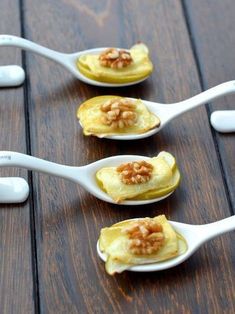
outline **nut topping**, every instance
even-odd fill
[[[105,103],[101,105],[100,109],[104,114],[101,118],[101,122],[106,125],[110,126],[113,128],[121,128],[133,126],[137,120],[137,113],[135,112],[136,106],[133,101],[123,98],[114,98],[116,99],[109,100],[105,102]]]
[[[132,254],[141,255],[149,255],[157,252],[162,246],[164,242],[164,237],[162,225],[148,218],[144,219],[140,220],[135,223],[130,227],[123,230],[123,232],[127,234],[129,239],[129,249]]]
[[[118,167],[117,168],[117,172],[119,172],[121,176],[121,181],[125,184],[129,184],[127,185],[134,184],[145,183],[150,180],[153,169],[153,166],[145,161],[138,161],[134,162],[122,164]]]
[[[100,54],[99,59],[100,65],[106,67],[114,68],[115,69],[120,69],[129,66],[133,61],[133,60],[130,53],[128,51],[124,50],[118,50],[115,48],[109,48],[104,51],[104,52]]]

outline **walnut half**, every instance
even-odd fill
[[[148,163],[145,161],[136,161],[134,162],[122,164],[118,167],[117,168],[117,172],[120,173],[121,177],[121,181],[125,184],[136,184],[145,183],[151,179],[153,168],[152,164]]]
[[[119,50],[115,48],[109,48],[104,51],[104,52],[100,54],[99,59],[100,65],[105,67],[109,67],[115,69],[120,69],[129,66],[133,61],[133,60],[129,51],[123,50]]]
[[[102,118],[101,116],[101,121],[103,124],[111,126],[113,128],[121,128],[133,126],[137,120],[137,114],[135,111],[136,107],[135,103],[131,100],[123,98],[115,98],[110,100],[109,100],[102,104],[100,108],[100,109],[103,113]]]
[[[129,249],[132,254],[139,255],[149,255],[157,252],[162,246],[164,242],[164,238],[163,229],[161,224],[157,223],[149,218],[139,220],[130,227],[123,230],[123,232],[127,234],[129,239]]]

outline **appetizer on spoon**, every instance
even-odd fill
[[[75,77],[84,82],[92,85],[106,87],[115,87],[132,85],[143,81],[153,72],[153,66],[148,55],[148,50],[147,46],[141,43],[135,45],[128,50],[116,48],[96,48],[69,54],[63,53],[49,49],[23,38],[10,35],[0,35],[0,46],[12,46],[28,50],[52,60],[63,66],[72,73]]]
[[[163,214],[153,218],[146,218],[132,219],[117,223],[110,227],[102,229],[97,245],[97,251],[99,256],[105,263],[106,271],[111,275],[127,270],[138,272],[148,272],[164,270],[175,266],[183,262],[191,256],[202,244],[211,239],[224,233],[235,230],[235,216],[230,217],[213,223],[202,225],[191,225],[167,220]]]
[[[131,205],[140,205],[147,204],[159,201],[169,196],[178,186],[180,179],[180,174],[176,164],[175,159],[172,155],[166,152],[161,152],[157,157],[149,158],[144,156],[126,155],[115,156],[99,160],[88,165],[80,167],[74,167],[58,164],[20,153],[7,151],[0,151],[0,166],[15,166],[46,173],[64,178],[80,184],[84,188],[93,195],[98,198],[109,203]]]
[[[100,96],[92,98],[84,102],[77,110],[77,116],[83,129],[84,135],[92,135],[103,138],[122,140],[134,140],[148,137],[158,132],[164,127],[173,119],[197,106],[207,103],[221,96],[227,95],[235,92],[235,81],[230,81],[214,87],[195,96],[186,100],[172,104],[166,104],[156,103],[144,100],[129,98],[123,98],[116,96]]]

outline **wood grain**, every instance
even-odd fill
[[[234,80],[235,66],[234,58],[235,38],[235,27],[234,23],[235,5],[233,0],[226,0],[222,2],[217,0],[211,4],[211,1],[186,1],[186,6],[189,16],[189,18],[200,67],[204,89],[229,80]],[[221,159],[221,164],[228,191],[228,195],[231,200],[231,206],[234,214],[235,212],[235,162],[234,164],[235,149],[234,134],[221,134],[214,132],[215,140],[218,145],[219,155]],[[235,110],[235,96],[225,97],[209,105],[209,111],[210,113],[216,110]]]
[[[30,212],[29,203],[27,202],[17,205],[0,205],[0,312],[5,314],[14,313],[34,313],[34,308],[33,275],[32,266],[31,232],[30,225]],[[23,87],[16,88],[0,88],[0,130],[1,134],[0,141],[0,149],[26,152],[25,122],[24,107],[24,99]],[[0,33],[20,35],[20,24],[19,7],[17,1],[11,0],[2,0],[0,4]],[[21,53],[11,48],[0,48],[0,65],[21,64]],[[11,169],[0,169],[0,173],[1,177],[8,176],[19,176],[27,179],[27,173],[25,170]]]
[[[115,46],[128,47],[139,40],[146,42],[150,49],[156,72],[142,85],[120,89],[109,89],[92,87],[75,80],[72,75],[56,64],[29,53],[27,55],[27,63],[29,70],[29,107],[32,154],[53,161],[70,165],[83,165],[101,158],[118,154],[140,154],[153,156],[163,149],[175,154],[182,173],[182,182],[180,187],[172,197],[160,203],[141,208],[111,205],[101,202],[73,183],[41,174],[33,174],[35,202],[36,230],[40,307],[42,313],[111,313],[141,312],[180,313],[204,312],[219,313],[234,310],[233,297],[235,289],[233,279],[235,254],[231,236],[225,236],[206,245],[188,261],[177,268],[159,273],[141,274],[127,272],[118,276],[110,277],[105,273],[103,264],[98,258],[96,252],[96,242],[101,228],[123,219],[164,213],[173,220],[194,223],[205,223],[229,216],[230,210],[227,200],[219,161],[208,121],[207,111],[203,106],[175,120],[165,129],[154,137],[136,142],[116,142],[83,136],[75,116],[77,106],[86,99],[97,95],[110,94],[139,97],[160,102],[176,102],[200,92],[200,83],[182,8],[180,1],[169,0],[165,1],[104,1],[47,0],[42,3],[25,0],[25,33],[26,37],[56,50],[67,52],[102,46]]]

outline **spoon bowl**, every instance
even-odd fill
[[[202,225],[194,225],[176,222],[172,221],[168,221],[172,226],[176,232],[183,236],[187,243],[188,247],[187,251],[181,255],[165,261],[155,263],[139,265],[132,266],[127,270],[137,272],[148,272],[159,271],[171,268],[180,264],[186,260],[204,243],[209,240],[222,234],[230,231],[235,230],[235,215],[216,222]],[[99,240],[97,243],[97,252],[100,258],[106,263],[107,258],[106,254],[101,252],[99,246]]]
[[[97,171],[104,167],[116,166],[126,162],[142,160],[146,160],[150,159],[149,157],[136,155],[122,155],[110,157],[99,160],[87,165],[79,167],[75,167],[64,165],[59,164],[24,154],[15,152],[7,151],[0,151],[0,167],[18,167],[25,168],[30,170],[34,170],[53,175],[67,179],[79,184],[91,194],[99,199],[110,203],[117,204],[107,193],[101,190],[96,181],[95,175]],[[127,200],[122,202],[118,204],[123,205],[143,205],[152,203],[157,202],[164,199],[174,192],[172,192],[164,196],[147,200]]]
[[[0,35],[0,46],[11,46],[24,49],[35,53],[58,63],[64,67],[74,75],[78,79],[88,84],[101,87],[120,87],[133,85],[143,81],[148,78],[146,77],[139,80],[125,83],[109,83],[97,81],[89,78],[85,76],[81,73],[76,65],[76,61],[83,55],[88,54],[99,54],[107,49],[106,47],[100,48],[96,48],[68,54],[69,53],[63,53],[50,49],[38,44],[20,37],[9,35]]]
[[[128,134],[128,133],[113,135],[107,135],[101,137],[105,138],[117,140],[136,140],[146,138],[153,135],[157,133],[161,130],[172,120],[182,114],[198,106],[205,104],[222,96],[230,94],[235,93],[235,81],[228,81],[207,90],[201,93],[183,101],[175,103],[169,104],[158,103],[144,100],[141,100],[150,112],[157,116],[160,120],[160,126],[140,134]],[[138,99],[132,98],[128,98],[135,101]],[[100,96],[102,100],[104,96]],[[233,130],[234,128],[234,120],[233,122]]]

